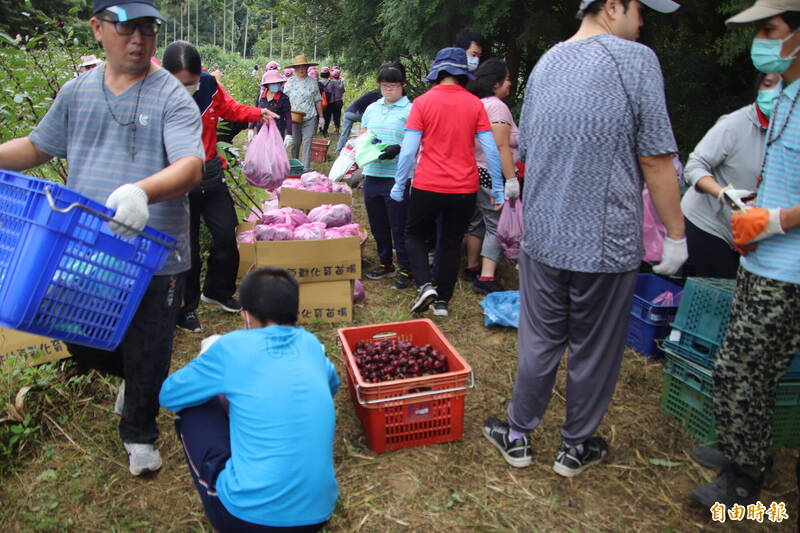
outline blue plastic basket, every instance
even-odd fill
[[[663,353],[657,344],[669,334],[670,328],[669,324],[661,324],[648,321],[632,314],[630,314],[626,341],[626,345],[633,349],[640,354],[650,357],[662,357]]]
[[[665,306],[651,304],[652,300],[666,291],[672,293],[675,298],[683,289],[679,286],[666,280],[655,274],[639,274],[638,276],[631,307],[631,314],[645,320],[656,323],[661,323],[668,322],[674,319],[678,309],[678,305]]]
[[[110,230],[106,220],[114,213],[99,203],[57,184],[0,169],[0,302],[0,325],[83,345],[109,350],[115,349],[122,340],[153,274],[163,266],[169,250],[176,242],[172,237],[149,227],[139,236],[126,240]],[[48,205],[47,190],[50,194],[56,208],[70,210],[62,214]],[[78,203],[79,208],[68,209]]]

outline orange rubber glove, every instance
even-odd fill
[[[745,211],[740,213],[734,213],[731,218],[732,230],[734,241],[734,245],[737,249],[743,255],[754,249],[752,244],[767,238],[771,236],[785,233],[780,223],[780,208],[771,209],[757,208],[750,208]]]

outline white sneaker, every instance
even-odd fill
[[[133,476],[137,476],[158,471],[162,465],[162,461],[159,451],[151,444],[123,443],[125,448],[129,455],[129,470]]]
[[[125,382],[123,379],[119,387],[114,406],[113,410],[114,414],[120,415],[121,417],[123,411],[124,405],[125,386]]]

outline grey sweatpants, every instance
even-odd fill
[[[292,123],[292,133],[294,144],[292,148],[292,157],[299,160],[303,163],[305,171],[309,171],[311,162],[310,157],[312,137],[316,132],[319,117],[315,117],[305,120],[300,124]]]
[[[503,251],[502,247],[496,238],[497,228],[500,216],[500,211],[494,210],[494,199],[491,193],[491,190],[481,186],[477,193],[475,210],[468,226],[467,234],[483,239],[480,256],[493,260],[497,263],[503,258]]]
[[[522,251],[519,255],[521,304],[518,336],[519,354],[517,378],[508,409],[509,424],[520,432],[529,432],[540,424],[551,397],[557,369],[565,348],[568,348],[567,415],[561,430],[562,440],[574,447],[593,435],[603,418],[615,389],[626,337],[630,307],[637,277],[637,271],[614,274],[576,272],[549,267],[532,259]]]

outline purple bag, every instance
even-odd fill
[[[516,263],[518,259],[520,251],[520,244],[523,234],[523,207],[521,199],[517,199],[508,201],[503,205],[497,227],[496,238],[503,248],[506,258],[510,261]]]

